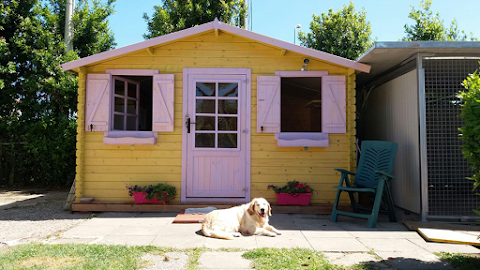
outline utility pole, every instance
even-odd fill
[[[66,0],[65,19],[65,26],[64,41],[67,47],[67,51],[69,51],[73,50],[73,27],[72,16],[74,11],[75,1],[76,0]]]

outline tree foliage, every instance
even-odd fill
[[[480,77],[478,71],[473,74],[470,74],[463,83],[465,90],[459,93],[462,101],[461,116],[464,120],[464,124],[460,129],[460,137],[463,142],[462,148],[462,152],[464,156],[468,161],[474,175],[470,179],[475,181],[474,184],[474,189],[477,189],[480,185]],[[475,212],[480,215],[479,211]]]
[[[418,11],[413,6],[408,18],[415,20],[414,24],[404,26],[406,35],[402,40],[407,41],[463,41],[467,40],[467,34],[463,31],[458,30],[457,20],[453,19],[449,28],[446,28],[443,24],[443,20],[441,20],[438,12],[434,14],[431,9],[432,1],[430,0],[421,0]],[[471,37],[470,40],[476,40],[476,38]]]
[[[246,17],[247,8],[244,0],[164,0],[162,6],[159,5],[154,7],[154,12],[151,18],[145,12],[143,17],[147,23],[147,33],[143,35],[145,39],[163,35],[181,30],[212,21],[216,18],[220,21],[241,27]]]
[[[0,4],[0,89],[1,93],[0,98],[0,185],[48,185],[52,186],[67,185],[73,181],[75,170],[75,150],[77,90],[77,77],[73,74],[62,70],[58,65],[78,58],[77,52],[72,51],[67,53],[62,34],[58,28],[62,25],[59,18],[63,16],[55,12],[51,7],[37,0],[2,0]]]
[[[370,38],[371,32],[371,24],[367,20],[365,11],[356,11],[353,3],[351,1],[348,6],[343,5],[343,9],[335,11],[330,9],[327,14],[323,13],[318,16],[313,13],[313,19],[310,24],[311,33],[306,33],[299,30],[299,38],[301,45],[350,59],[356,59],[372,46],[372,42]]]

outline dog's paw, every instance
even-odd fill
[[[234,238],[235,237],[239,237],[243,235],[242,234],[238,232],[237,232],[233,233]]]
[[[279,231],[276,231],[277,236],[278,235],[279,235],[283,234]]]

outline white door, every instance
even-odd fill
[[[188,83],[186,97],[184,135],[185,141],[183,145],[186,149],[182,166],[186,167],[184,180],[186,184],[186,199],[191,201],[216,199],[225,201],[234,200],[245,201],[249,195],[249,173],[247,173],[247,154],[250,150],[249,139],[248,142],[250,120],[247,121],[247,92],[247,75],[227,75],[189,74],[187,79]]]

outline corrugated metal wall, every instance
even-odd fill
[[[458,128],[463,124],[463,120],[460,116],[460,101],[456,96],[458,92],[464,89],[461,84],[465,78],[479,68],[478,59],[432,58],[423,59],[423,66],[425,73],[426,119],[428,174],[428,217],[456,218],[476,216],[472,210],[478,207],[480,203],[479,197],[472,192],[473,182],[465,178],[472,175],[467,162],[464,158],[460,148],[461,144]]]
[[[417,70],[415,69],[380,86],[374,89],[368,100],[368,106],[365,116],[365,139],[370,139],[390,141],[398,143],[398,149],[394,166],[393,173],[396,178],[392,183],[392,190],[395,203],[398,206],[416,213],[420,213],[420,189],[420,174],[418,120]]]

